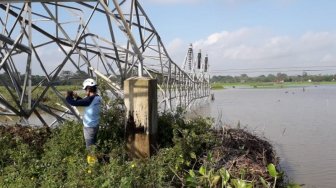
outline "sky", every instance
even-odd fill
[[[201,49],[204,57],[208,53],[211,75],[239,75],[245,73],[252,76],[275,74],[280,72],[292,75],[303,74],[303,70],[309,74],[336,74],[336,0],[213,0],[138,0],[158,32],[170,56],[175,63],[182,66],[189,45],[193,44],[195,54]],[[47,50],[39,49],[41,55],[48,64],[48,69],[53,70],[63,59],[62,52],[55,45],[53,49],[49,48]],[[108,30],[94,28],[106,28],[107,23],[100,21],[100,16],[93,18],[94,27],[89,26],[96,33],[109,36]],[[66,29],[73,30],[74,37],[77,33],[78,23],[64,25]],[[37,24],[44,24],[43,28],[48,28],[52,34],[55,30],[54,26],[48,22],[41,21]],[[39,65],[36,61],[32,69],[38,74],[43,74]],[[63,15],[66,21],[73,21],[73,11]],[[46,14],[45,10],[36,4],[34,11]],[[40,35],[34,35],[33,39],[40,39]],[[22,63],[22,71],[25,72],[25,65]],[[64,69],[71,69],[70,65]],[[118,39],[123,37],[115,37]]]
[[[201,50],[209,55],[210,69],[213,75],[238,75],[244,73],[252,75],[257,75],[280,72],[284,72],[288,74],[302,74],[303,70],[311,74],[336,74],[336,1],[330,0],[212,0],[139,0],[156,28],[164,43],[171,57],[177,64],[181,65],[186,54],[189,44],[192,43],[195,51]]]

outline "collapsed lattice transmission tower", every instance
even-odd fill
[[[77,73],[87,78],[92,77],[104,82],[114,95],[123,96],[123,80],[135,76],[143,76],[156,78],[158,82],[160,108],[173,110],[180,106],[187,107],[195,99],[209,96],[209,81],[200,71],[193,74],[186,72],[172,61],[157,32],[138,0],[0,0],[0,74],[5,75],[5,79],[0,79],[1,90],[0,99],[0,118],[12,120],[16,117],[28,123],[34,118],[44,125],[49,125],[63,121],[70,115],[80,119],[79,115],[75,108],[66,103],[64,97],[65,93],[56,86],[63,78],[61,73],[68,72]],[[36,84],[34,80],[34,75],[42,75],[44,79]]]
[[[194,52],[192,44],[191,43],[183,63],[182,65],[182,69],[190,76],[191,80],[196,81],[198,81],[204,83],[209,83],[210,78],[209,71],[209,59],[207,53],[206,55],[203,62],[202,57],[202,53],[200,49],[198,53],[197,52],[197,57],[194,56]]]

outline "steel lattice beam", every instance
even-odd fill
[[[186,66],[182,69],[171,59],[159,35],[138,0],[88,0],[84,1],[70,0],[6,0],[0,2],[0,73],[5,75],[10,79],[6,81],[2,80],[2,84],[10,83],[4,87],[5,91],[0,94],[0,117],[11,115],[20,117],[26,121],[34,116],[45,126],[64,121],[70,115],[80,119],[77,110],[66,103],[64,99],[64,93],[61,93],[55,85],[59,80],[61,73],[66,70],[83,74],[87,77],[101,78],[115,95],[122,96],[123,80],[135,76],[146,76],[158,79],[159,97],[159,103],[161,110],[174,110],[178,107],[186,108],[197,99],[209,96],[209,79],[204,68],[193,73],[185,69]],[[32,75],[41,74],[45,78],[39,83],[32,86]],[[50,95],[56,96],[59,101],[59,108],[47,102]],[[195,63],[193,58],[189,50],[189,64]],[[46,114],[56,119],[50,122],[45,119]]]

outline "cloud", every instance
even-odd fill
[[[219,70],[223,70],[223,75],[225,70],[232,69],[270,68],[279,67],[292,67],[299,66],[303,67],[314,66],[328,66],[336,64],[336,50],[336,33],[328,32],[306,32],[297,37],[284,35],[274,35],[265,29],[259,28],[242,28],[234,31],[224,31],[211,34],[206,38],[197,40],[193,44],[195,52],[196,51],[201,48],[203,52],[209,54],[209,59],[211,67],[210,70],[219,72]],[[171,54],[173,60],[177,59],[180,63],[187,51],[187,44],[181,40],[177,40],[179,45],[175,45],[174,50],[168,50]],[[183,51],[185,54],[176,53]],[[179,47],[184,47],[179,50],[176,49]]]
[[[170,52],[175,53],[181,48],[183,44],[183,40],[179,38],[175,38],[177,39],[173,39],[167,46],[167,48]]]
[[[168,52],[171,55],[173,55],[173,57],[171,56],[172,60],[178,65],[181,66],[186,54],[188,48],[188,44],[185,43],[182,39],[178,38],[174,39],[166,45],[165,45]],[[178,57],[180,58],[175,58]]]

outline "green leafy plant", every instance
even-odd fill
[[[267,169],[269,173],[274,179],[273,188],[275,188],[277,182],[277,178],[281,177],[280,176],[280,173],[277,172],[275,165],[271,163],[271,165],[270,163],[267,167]]]
[[[260,177],[260,179],[249,179],[247,166],[234,170],[231,166],[236,165],[228,162],[233,153],[243,156],[245,151],[249,146],[242,142],[239,130],[224,133],[212,129],[213,119],[200,117],[188,120],[180,114],[162,113],[159,117],[159,129],[160,140],[157,149],[156,155],[148,159],[131,159],[127,157],[124,138],[124,113],[120,99],[112,101],[106,101],[112,108],[103,107],[97,147],[92,151],[86,152],[83,136],[81,123],[73,121],[67,122],[54,129],[49,133],[44,129],[35,128],[30,129],[20,128],[10,131],[14,132],[20,130],[25,134],[12,134],[6,129],[0,128],[0,187],[20,187],[24,186],[33,187],[184,187],[217,187],[246,188],[262,185],[268,188],[272,185],[275,186],[281,174],[276,171],[275,165],[269,165],[268,172],[274,179],[274,184],[263,180],[267,177]],[[87,164],[86,157],[89,152],[94,153],[99,160],[93,164]],[[232,144],[235,148],[231,151],[227,149],[223,150],[224,145],[231,145],[231,141],[238,144]],[[287,187],[296,187],[291,184]],[[239,148],[242,144],[245,147]]]

